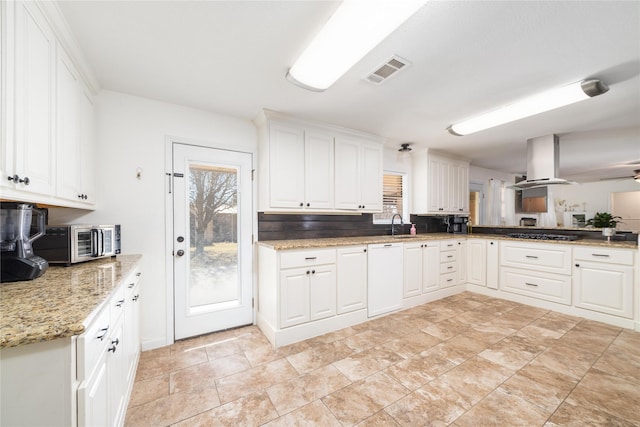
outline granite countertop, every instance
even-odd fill
[[[83,332],[93,316],[104,305],[111,294],[138,265],[142,255],[119,255],[116,259],[109,258],[94,260],[74,265],[70,267],[50,266],[43,275],[35,280],[0,284],[0,348],[11,347],[78,335]]]
[[[379,236],[367,236],[332,238],[304,239],[278,240],[268,241],[258,241],[259,245],[279,250],[305,249],[374,244],[385,243],[396,243],[409,242],[413,240],[421,241],[434,240],[479,238],[522,241],[526,242],[562,244],[630,249],[637,249],[638,246],[636,242],[625,241],[607,242],[603,240],[593,239],[582,239],[571,241],[538,240],[510,238],[504,235],[484,234],[461,234],[439,233],[424,233],[413,236],[409,235],[402,235],[399,237],[394,237],[389,235]]]
[[[459,238],[465,238],[466,235],[443,233],[427,233],[429,234],[407,235],[400,235],[396,237],[390,235],[374,236],[343,237],[337,238],[301,239],[282,240],[260,241],[258,243],[263,246],[278,250],[317,248],[322,248],[336,246],[348,246],[387,243],[400,243],[415,240],[439,240]]]

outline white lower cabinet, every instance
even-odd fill
[[[439,289],[440,267],[440,246],[438,242],[413,242],[404,244],[404,276],[403,297],[407,298],[429,292]]]
[[[468,266],[467,275],[469,283],[481,286],[486,286],[487,255],[486,250],[487,241],[483,239],[470,239],[467,243],[467,252]]]
[[[297,253],[302,265],[292,268],[282,269],[280,273],[280,327],[287,327],[336,315],[336,282],[335,249],[321,251],[323,255],[319,255],[313,251],[302,251]]]
[[[342,314],[366,308],[367,300],[367,268],[368,262],[366,246],[352,246],[354,247],[337,248],[337,314]]]
[[[133,386],[133,378],[130,373],[136,369],[140,351],[139,334],[138,299],[119,302],[128,295],[126,285],[133,284],[129,291],[139,296],[139,270],[136,266],[133,272],[127,275],[101,308],[86,321],[84,332],[80,335],[1,349],[0,354],[2,373],[0,380],[0,425],[5,426],[123,426],[127,406]],[[128,304],[133,305],[129,310]]]
[[[498,241],[494,240],[488,240],[486,248],[486,284],[487,288],[492,289],[498,289],[499,283],[499,246]]]
[[[574,305],[581,308],[626,318],[633,318],[633,256],[631,251],[619,251],[618,250],[595,248],[581,248],[574,251],[573,283],[574,287]]]
[[[126,277],[119,289],[114,293],[109,302],[85,331],[78,339],[78,379],[80,383],[77,394],[78,408],[78,426],[95,426],[99,425],[120,426],[124,425],[126,410],[133,385],[140,352],[139,309],[140,286],[139,282],[140,272],[136,271]]]

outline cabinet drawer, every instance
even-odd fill
[[[567,305],[571,305],[571,277],[557,274],[538,272],[533,273],[526,270],[502,267],[500,270],[500,287],[506,291],[559,303]]]
[[[457,251],[453,250],[455,251],[448,251],[440,252],[440,262],[444,263],[447,262],[453,262],[457,261]]]
[[[457,276],[456,272],[450,272],[452,273],[448,273],[442,274],[440,276],[440,287],[443,288],[452,286],[456,285],[457,281]]]
[[[110,308],[110,320],[112,324],[115,324],[119,318],[124,312],[125,307],[126,303],[125,294],[125,290],[126,286],[120,286],[113,294],[109,300]]]
[[[457,262],[453,261],[451,262],[445,262],[440,264],[440,274],[453,273],[457,272]]]
[[[78,356],[77,354],[78,369],[77,376],[82,380],[89,377],[101,355],[105,350],[110,341],[109,337],[111,332],[110,327],[110,307],[104,307],[83,333],[78,338]]]
[[[446,240],[448,241],[444,241],[440,242],[440,250],[443,251],[454,251],[456,248],[456,242],[454,241]]]
[[[336,262],[336,249],[320,249],[322,250],[288,251],[282,252],[280,255],[280,268],[287,268],[302,267],[310,265],[331,264]]]
[[[508,242],[501,242],[500,253],[501,266],[513,267],[570,275],[571,273],[571,248],[564,246],[556,245],[534,244],[516,244]]]
[[[633,250],[615,249],[592,247],[575,247],[573,251],[574,260],[585,260],[590,261],[626,265],[633,265]]]

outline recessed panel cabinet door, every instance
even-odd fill
[[[361,197],[362,209],[369,211],[382,211],[383,199],[382,194],[383,182],[383,173],[382,146],[375,144],[368,144],[364,143],[361,147],[362,157],[362,164],[361,168],[362,172],[361,183]]]
[[[311,267],[310,284],[309,294],[310,296],[309,302],[310,306],[310,320],[317,320],[336,315],[336,265],[322,265],[320,266]]]
[[[439,288],[440,272],[439,273],[440,265],[440,248],[438,242],[432,242],[426,243],[423,249],[423,285],[422,292],[424,293],[434,291]]]
[[[329,209],[333,208],[334,198],[334,146],[333,137],[329,134],[311,131],[305,131],[304,139],[305,171],[305,188],[304,207],[308,209]]]
[[[628,318],[633,318],[633,268],[629,266],[583,261],[578,261],[574,266],[573,271],[574,293],[574,305],[578,307],[613,315]]]
[[[301,208],[304,204],[305,157],[304,152],[304,133],[302,129],[273,122],[270,126],[270,146],[269,150],[270,160],[270,206],[282,208]]]
[[[336,138],[335,145],[335,209],[342,209],[359,210],[361,205],[360,196],[360,159],[359,155],[360,145],[358,141],[341,138]]]
[[[423,270],[423,249],[424,243],[404,243],[404,276],[403,297],[405,298],[422,294]]]
[[[485,286],[486,284],[486,241],[479,239],[471,239],[467,242],[468,252],[468,267],[467,271],[468,277],[468,282],[476,285]]]
[[[15,166],[13,172],[23,179],[28,178],[29,183],[20,183],[16,188],[35,193],[48,195],[55,194],[55,160],[54,117],[55,83],[54,78],[56,42],[54,33],[35,2],[16,2],[16,29],[15,106]]]
[[[310,317],[310,308],[309,301],[310,297],[309,288],[309,279],[311,267],[298,268],[282,270],[280,274],[280,327],[283,328],[295,325],[309,321]]]

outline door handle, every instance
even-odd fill
[[[182,257],[184,254],[185,253],[184,250],[181,249],[177,251],[176,254],[178,257]]]

